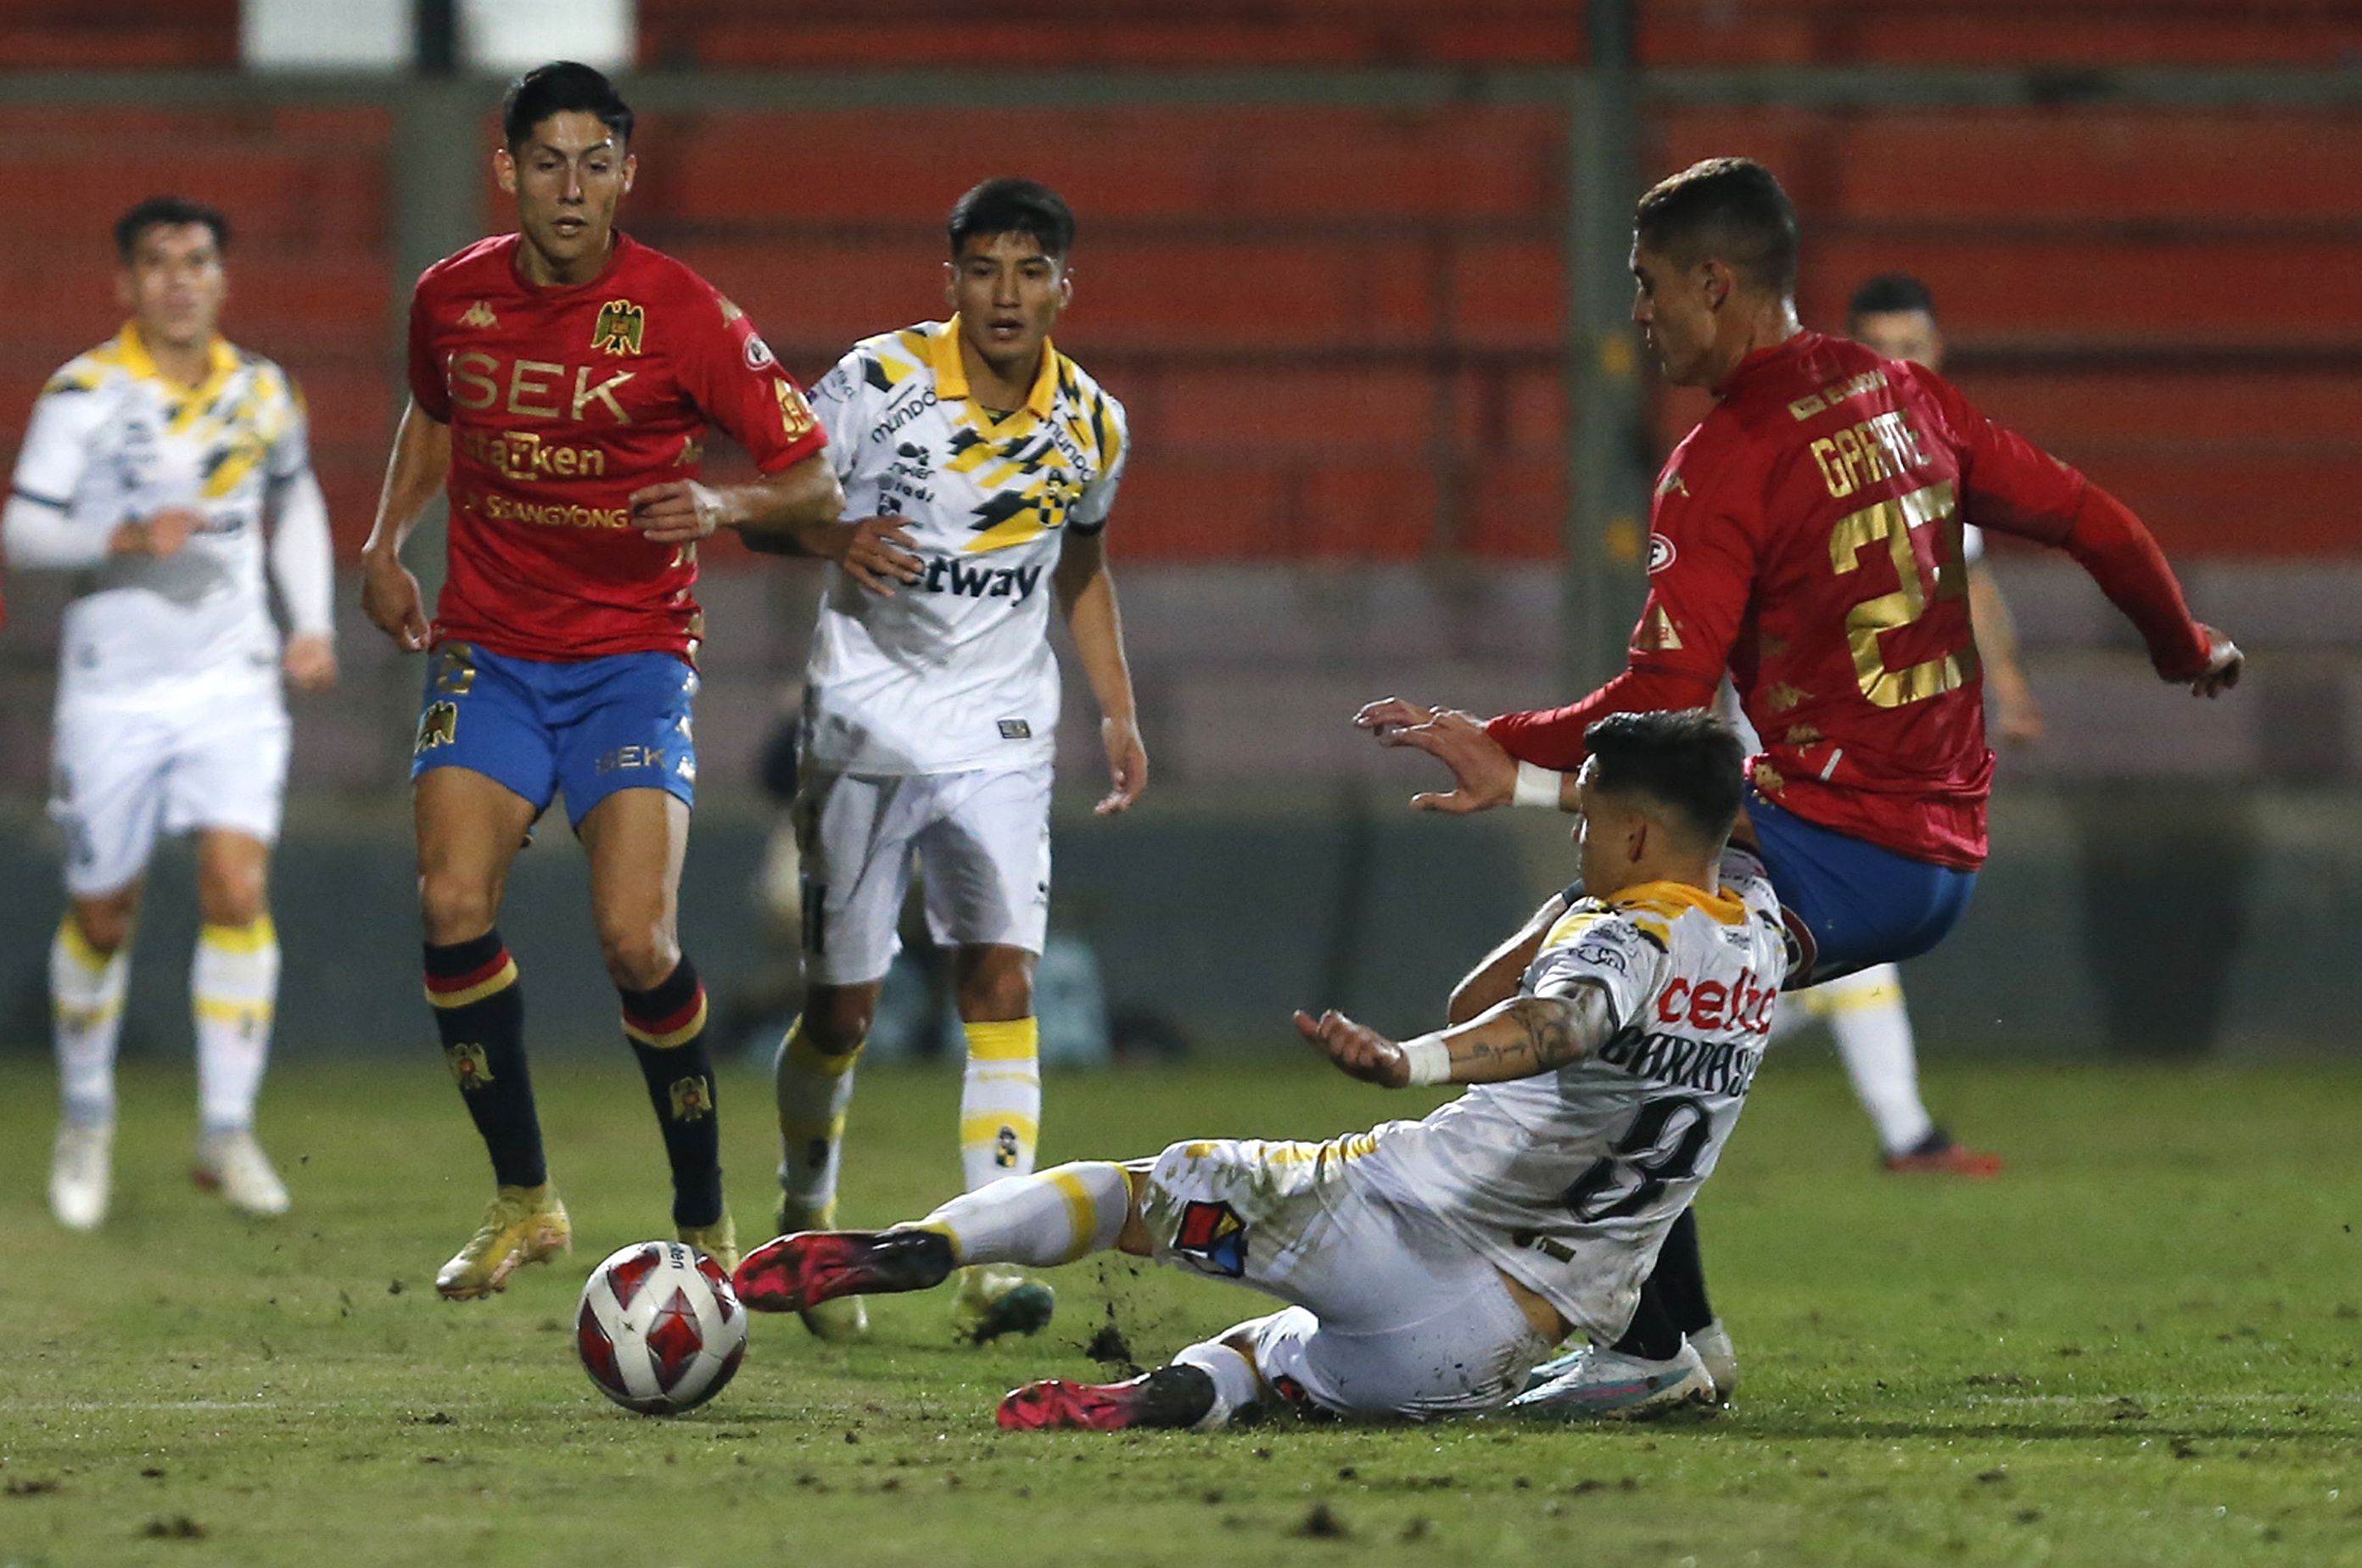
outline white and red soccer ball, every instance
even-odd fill
[[[747,1315],[717,1262],[679,1242],[653,1241],[631,1244],[611,1254],[592,1271],[582,1296],[577,1320],[577,1351],[593,1383],[615,1403],[644,1415],[673,1415],[696,1408],[721,1391],[735,1375],[748,1342]]]

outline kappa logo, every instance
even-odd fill
[[[709,1081],[704,1076],[691,1076],[674,1080],[669,1090],[672,1120],[677,1122],[689,1122],[705,1119],[713,1110],[713,1100]]]
[[[458,321],[461,326],[478,329],[489,329],[498,326],[498,318],[485,301],[480,299],[472,303],[469,308],[459,316]]]
[[[591,348],[617,355],[638,355],[643,352],[646,315],[645,307],[627,300],[607,301],[601,308],[591,337]]]
[[[1230,1278],[1242,1277],[1246,1263],[1246,1229],[1229,1204],[1191,1201],[1184,1208],[1171,1249],[1204,1272]]]
[[[485,1047],[478,1043],[459,1043],[446,1047],[447,1060],[455,1080],[463,1091],[471,1091],[492,1080]]]
[[[1677,548],[1670,538],[1662,534],[1653,532],[1649,536],[1648,573],[1653,575],[1672,566],[1678,558]]]

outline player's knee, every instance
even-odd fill
[[[209,867],[200,878],[198,897],[201,915],[207,923],[239,927],[249,926],[268,914],[267,878],[261,867]]]
[[[602,956],[613,982],[623,989],[646,990],[659,985],[670,976],[680,961],[680,951],[676,941],[658,924],[652,922],[638,922],[611,926],[602,922],[600,936]]]
[[[138,890],[136,886],[116,894],[73,900],[71,918],[83,942],[96,953],[112,955],[128,943],[137,911]]]
[[[983,965],[960,977],[957,988],[957,1007],[962,1019],[970,1021],[1007,1021],[1032,1016],[1033,1006],[1033,985],[1030,964],[1007,963]]]
[[[491,930],[497,917],[497,900],[492,889],[480,878],[440,868],[428,868],[419,878],[420,905],[426,942],[439,945],[472,940]]]
[[[815,1048],[824,1055],[840,1055],[857,1048],[866,1040],[874,1018],[875,998],[872,988],[858,987],[830,989],[824,994],[817,990],[807,998],[803,1014],[804,1031]]]

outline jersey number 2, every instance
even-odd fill
[[[1896,669],[1885,664],[1881,637],[1916,622],[1933,602],[1957,602],[1967,595],[1955,484],[1945,481],[1862,509],[1838,520],[1829,540],[1831,567],[1840,576],[1859,569],[1861,551],[1882,544],[1893,560],[1898,579],[1897,590],[1856,603],[1847,614],[1847,634],[1860,691],[1874,705],[1893,709],[1958,689],[1976,675],[1980,668],[1971,633],[1965,633],[1959,646],[1925,661]],[[1931,574],[1920,563],[1912,535],[1920,528],[1933,528],[1935,569]]]
[[[1690,1178],[1713,1132],[1712,1112],[1700,1098],[1678,1095],[1644,1101],[1625,1135],[1562,1194],[1562,1202],[1580,1223],[1593,1224],[1641,1212],[1655,1202],[1668,1182]]]

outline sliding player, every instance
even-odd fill
[[[1295,1022],[1349,1075],[1389,1088],[1451,1082],[1478,1086],[1428,1117],[1316,1144],[1219,1141],[1175,1143],[1153,1161],[1076,1163],[973,1190],[912,1224],[879,1232],[812,1232],[780,1238],[749,1254],[735,1283],[749,1308],[784,1311],[853,1293],[923,1289],[963,1263],[1054,1264],[1110,1248],[1240,1283],[1293,1305],[1182,1351],[1170,1364],[1122,1385],[1037,1382],[1003,1399],[999,1424],[1014,1429],[1220,1426],[1239,1411],[1273,1401],[1337,1412],[1422,1418],[1498,1408],[1547,1417],[1624,1416],[1710,1397],[1709,1375],[1677,1331],[1657,1347],[1681,1375],[1632,1384],[1614,1401],[1562,1378],[1519,1392],[1549,1345],[1578,1328],[1603,1345],[1625,1334],[1659,1242],[1714,1168],[1757,1072],[1787,952],[1776,902],[1754,856],[1726,848],[1742,799],[1741,748],[1730,729],[1705,712],[1611,715],[1590,728],[1577,834],[1586,897],[1546,934],[1513,997],[1461,1026],[1397,1044],[1333,1011]]]
[[[1032,980],[1046,931],[1052,765],[1061,691],[1047,627],[1054,596],[1098,704],[1112,786],[1098,812],[1124,811],[1149,776],[1103,536],[1129,448],[1123,408],[1049,339],[1072,294],[1073,215],[1054,191],[1029,180],[992,179],[964,194],[950,215],[946,294],[955,315],[862,342],[818,385],[813,402],[857,525],[857,542],[828,574],[806,678],[800,818],[808,995],[775,1064],[782,1145],[780,1230],[830,1227],[854,1070],[888,972],[913,860],[922,863],[929,928],[955,952],[955,999],[968,1050],[958,1127],[961,1164],[969,1188],[1033,1169],[1041,1098]],[[954,1322],[973,1341],[1039,1330],[1054,1307],[1049,1287],[996,1265],[964,1271],[953,1301]],[[855,1338],[866,1325],[857,1299],[808,1311],[806,1325],[825,1338]]]
[[[2191,619],[2170,568],[2136,516],[2079,473],[1987,419],[1935,373],[1799,327],[1794,305],[1797,241],[1795,212],[1769,170],[1744,159],[1712,159],[1659,183],[1639,204],[1632,263],[1639,288],[1634,311],[1672,383],[1712,388],[1718,405],[1667,461],[1654,493],[1650,584],[1625,672],[1577,704],[1490,721],[1387,699],[1363,708],[1358,724],[1446,761],[1456,788],[1416,798],[1414,805],[1461,813],[1513,802],[1571,805],[1587,726],[1608,712],[1686,708],[1708,702],[1727,669],[1766,749],[1752,760],[1744,838],[1759,844],[1802,950],[1793,981],[1812,984],[1927,951],[1959,918],[1986,853],[1985,805],[1993,759],[1984,742],[1981,672],[1959,567],[1965,521],[2067,549],[2140,630],[2158,675],[2211,699],[2237,682],[2243,657],[2231,641]],[[1650,1284],[1684,1332],[1704,1332],[1712,1320],[1686,1220]],[[1548,906],[1486,969],[1496,988],[1546,927]]]
[[[809,408],[745,315],[689,269],[613,229],[614,214],[634,176],[631,111],[602,73],[561,61],[525,73],[508,92],[494,174],[517,204],[518,232],[474,244],[423,275],[412,303],[410,392],[365,560],[364,611],[405,651],[431,650],[413,767],[426,986],[448,1064],[491,1158],[498,1188],[480,1228],[436,1276],[447,1298],[475,1298],[503,1288],[512,1271],[567,1246],[571,1228],[546,1169],[524,1053],[519,972],[495,926],[510,864],[558,790],[589,858],[593,921],[671,1165],[678,1234],[727,1264],[737,1250],[723,1196],[704,990],[677,939],[677,900],[696,773],[690,714],[703,619],[693,594],[698,541],[727,526],[759,547],[842,551],[841,497]],[[432,624],[399,553],[421,510],[448,483],[449,573]],[[766,477],[717,490],[696,479],[709,421],[734,436]]]
[[[310,467],[302,400],[281,369],[219,337],[229,226],[218,211],[178,197],[143,201],[117,223],[118,295],[132,315],[116,337],[66,364],[43,389],[20,450],[4,526],[10,566],[77,572],[79,590],[65,616],[56,710],[54,815],[66,831],[69,910],[50,948],[50,976],[63,1112],[49,1188],[54,1217],[72,1230],[96,1227],[109,1208],[115,1105],[114,1065],[143,876],[159,833],[194,832],[202,922],[190,974],[202,1123],[194,1176],[248,1213],[281,1214],[291,1199],[251,1131],[271,1032],[281,955],[265,893],[289,759],[289,722],[281,683],[318,690],[335,681],[331,552],[326,504]],[[290,626],[283,648],[270,601],[275,586]]]

